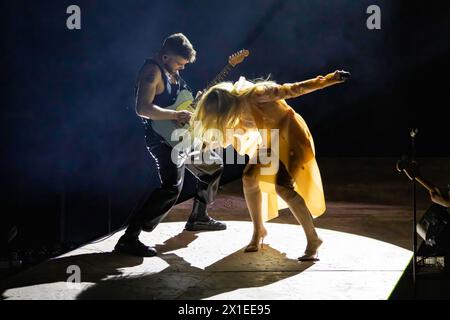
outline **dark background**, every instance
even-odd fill
[[[229,55],[245,47],[252,54],[229,75],[234,81],[241,75],[251,78],[271,76],[276,82],[295,82],[340,69],[351,71],[353,77],[350,82],[292,100],[291,105],[305,118],[315,138],[318,157],[397,157],[409,150],[409,130],[415,126],[420,130],[417,140],[418,157],[450,157],[447,128],[448,117],[443,114],[448,107],[450,70],[449,55],[450,10],[445,1],[364,1],[346,0],[176,1],[30,1],[1,1],[1,168],[1,213],[4,224],[14,222],[19,226],[19,240],[28,244],[63,242],[83,243],[120,227],[144,192],[156,187],[156,172],[144,145],[143,129],[133,110],[133,87],[136,74],[144,58],[157,52],[165,36],[182,31],[198,50],[197,62],[184,70],[183,76],[194,90],[201,90],[226,63]],[[373,4],[380,5],[382,13],[382,30],[367,30],[367,7]],[[81,30],[68,30],[66,9],[71,3],[81,7]],[[228,165],[225,180],[235,178],[239,169]],[[192,188],[190,177],[185,188]]]

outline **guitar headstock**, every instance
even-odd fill
[[[242,63],[245,58],[249,56],[249,51],[244,49],[237,52],[230,56],[228,61],[230,65],[234,67],[238,64]]]
[[[402,159],[398,161],[396,165],[396,169],[400,172],[402,172],[411,180],[412,180],[416,177],[420,177],[420,172],[419,165],[417,162],[406,158],[402,158]]]

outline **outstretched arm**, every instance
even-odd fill
[[[343,71],[336,71],[325,76],[319,76],[313,79],[294,83],[289,83],[281,85],[278,84],[266,86],[260,86],[256,88],[254,95],[256,102],[262,103],[284,99],[294,98],[335,84],[343,82],[350,78],[350,73]]]

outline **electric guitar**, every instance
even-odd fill
[[[425,241],[427,245],[432,246],[440,243],[441,247],[444,243],[450,244],[450,234],[449,230],[450,222],[450,214],[446,207],[442,206],[443,205],[433,203],[425,213],[420,221],[417,225],[417,232]],[[430,192],[438,192],[442,195],[442,190],[441,190],[425,178],[420,173],[418,162],[402,159],[396,163],[396,168],[399,172],[403,172],[410,180],[414,179]]]
[[[174,120],[158,120],[151,123],[153,129],[167,141],[171,145],[174,147],[180,144],[180,139],[171,138],[174,131],[178,129],[188,129],[188,124],[181,125]],[[202,94],[194,99],[192,93],[188,90],[185,89],[180,91],[174,104],[173,104],[165,109],[169,109],[178,111],[185,110],[192,112],[194,112],[197,104],[201,98]],[[201,93],[205,93],[209,88],[223,80],[234,67],[242,62],[249,54],[249,50],[242,50],[235,53],[229,57],[227,65],[222,70],[207,86]]]

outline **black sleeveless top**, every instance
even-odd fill
[[[160,107],[165,108],[173,104],[176,100],[179,93],[182,89],[186,89],[191,91],[183,79],[179,75],[177,80],[177,84],[172,84],[166,74],[163,68],[154,60],[150,58],[147,58],[142,66],[141,70],[146,66],[150,64],[154,64],[160,69],[164,84],[165,87],[163,92],[159,95],[155,95],[153,102],[156,105]],[[152,120],[150,119],[141,118],[145,128],[146,132],[149,130],[153,131],[151,124]],[[137,92],[139,84],[139,78],[135,85],[135,96],[137,100]]]

